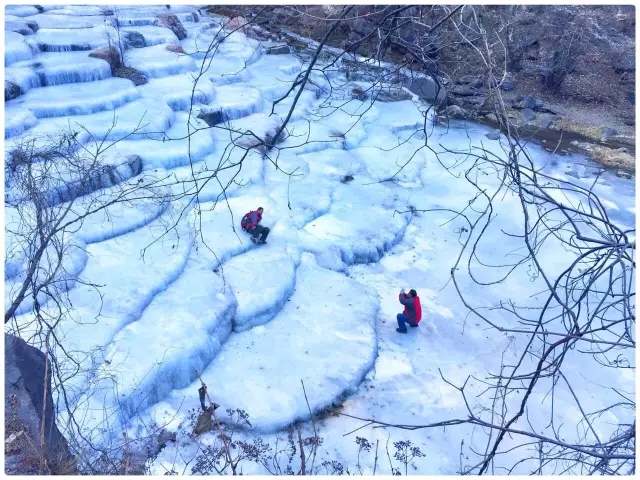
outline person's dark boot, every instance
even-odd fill
[[[261,239],[256,242],[262,244],[268,243],[265,241],[267,240]]]
[[[410,326],[413,328],[416,328],[420,325],[416,324],[411,324]]]
[[[399,328],[396,328],[396,330],[398,333],[407,334],[407,330],[403,330]]]

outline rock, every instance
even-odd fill
[[[158,25],[168,28],[174,33],[179,40],[184,40],[187,36],[186,30],[178,18],[175,14],[162,13],[157,15],[156,16]]]
[[[466,110],[456,105],[450,105],[444,109],[444,113],[448,118],[453,119],[466,119],[470,118],[470,113]]]
[[[455,95],[462,96],[474,96],[479,94],[479,93],[475,88],[465,85],[457,85],[459,86],[455,86],[451,89],[451,93]]]
[[[257,25],[248,25],[243,29],[246,36],[258,40],[264,40],[272,38],[273,36],[269,34],[269,32]],[[289,53],[288,51],[285,53]]]
[[[631,179],[632,177],[633,176],[629,173],[622,170],[618,170],[616,173],[616,176],[623,178]]]
[[[493,113],[497,111],[500,111],[502,107],[498,98],[494,95],[491,95],[487,97],[477,97],[478,99],[477,106],[478,104],[479,113],[486,115],[486,114]],[[508,111],[510,107],[510,103],[505,99],[503,99],[507,110]],[[467,102],[475,101],[474,97],[464,97]]]
[[[615,129],[608,127],[603,127],[601,131],[601,137],[602,141],[606,141],[617,134],[618,133]]]
[[[131,170],[132,176],[136,176],[140,174],[143,166],[141,157],[137,155],[127,155],[126,158],[127,164]],[[115,181],[111,183],[113,184],[120,183]]]
[[[351,98],[353,98],[360,101],[364,101],[368,98],[367,94],[359,87],[355,87],[351,89]]]
[[[5,80],[5,102],[16,98],[22,94],[21,90],[19,86],[9,81]]]
[[[198,119],[202,119],[207,123],[209,127],[212,127],[219,124],[224,122],[224,113],[220,110],[209,111],[205,111],[201,110],[197,116]]]
[[[392,86],[382,88],[376,92],[376,101],[386,102],[390,102],[406,100],[410,100],[413,98],[413,94],[404,87]]]
[[[486,134],[485,133],[485,137],[491,140],[499,140],[501,135],[499,131],[495,131],[497,132],[490,132]]]
[[[53,399],[51,393],[51,366],[47,366],[47,374],[45,378],[45,353],[29,345],[19,337],[5,333],[5,473],[14,474],[77,474],[75,460],[70,453],[67,441],[56,426]],[[46,471],[40,471],[39,455],[45,455]],[[44,450],[40,446],[40,432],[44,424]]]
[[[439,87],[435,80],[430,77],[420,77],[410,80],[408,88],[411,92],[430,102],[440,103],[446,99],[447,95],[446,89],[441,84]]]
[[[107,61],[109,64],[113,73],[121,64],[120,56],[117,50],[113,47],[106,46],[95,50],[88,55],[91,57],[98,58]]]
[[[124,32],[124,44],[125,48],[143,48],[147,45],[144,37],[141,33],[132,31]]]
[[[481,87],[483,84],[483,80],[481,76],[475,75],[462,75],[462,76],[457,79],[456,78],[456,83],[461,84],[468,84],[476,88]]]
[[[564,108],[558,105],[550,104],[545,103],[545,104],[537,107],[537,110],[554,114],[555,115],[566,115],[568,111]]]
[[[508,77],[504,79],[505,80],[501,83],[500,88],[504,91],[511,91],[515,89],[516,84],[514,79],[510,77]]]
[[[236,16],[230,20],[225,24],[224,25],[225,30],[231,31],[235,30],[242,29],[248,24],[248,22],[244,17],[240,16]]]
[[[179,46],[171,44],[167,44],[166,47],[167,50],[178,54],[185,54],[185,52],[181,46]]]
[[[30,29],[35,33],[36,32],[38,32],[39,28],[38,24],[34,21],[32,20],[28,20],[25,22]]]
[[[546,117],[541,119],[539,124],[541,128],[548,128],[550,125],[552,121],[553,120],[549,117]]]
[[[540,108],[544,106],[544,102],[531,96],[527,95],[522,97],[519,97],[517,103],[513,106],[516,108],[523,109],[528,108],[532,110]]]
[[[490,111],[494,111],[492,105],[494,104],[483,97],[476,96],[474,97],[458,97],[463,99],[463,103],[462,108],[475,107],[483,107],[486,103],[487,107]]]
[[[523,116],[527,121],[531,121],[536,118],[536,115],[532,109],[528,108],[524,108],[522,112]]]
[[[621,147],[617,149],[618,152],[627,153],[629,152],[628,148],[624,147]]]
[[[282,45],[278,45],[270,47],[267,50],[267,54],[270,55],[274,55],[289,54],[291,53],[290,48],[288,45],[284,44]]]
[[[5,31],[11,31],[19,33],[22,35],[34,35],[35,31],[29,23],[35,24],[35,22],[10,21],[9,21],[5,21]]]
[[[147,78],[140,72],[134,68],[122,66],[119,66],[112,70],[112,74],[114,77],[125,78],[130,80],[137,86],[143,85],[147,83]]]

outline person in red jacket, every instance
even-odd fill
[[[405,306],[403,313],[397,315],[398,327],[396,331],[400,333],[407,334],[407,329],[406,324],[408,324],[412,327],[417,327],[421,319],[421,308],[420,299],[414,289],[411,289],[407,295],[403,287],[399,295],[399,302]]]
[[[268,227],[260,225],[264,209],[260,206],[257,210],[248,212],[241,220],[241,228],[251,234],[251,240],[255,243],[265,243],[270,230]]]

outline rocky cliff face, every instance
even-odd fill
[[[633,172],[635,167],[635,8],[630,5],[542,5],[480,6],[455,10],[455,6],[416,6],[365,5],[354,7],[331,34],[325,44],[365,56],[407,66],[416,71],[439,76],[447,92],[442,111],[457,111],[456,118],[473,119],[493,125],[494,98],[488,92],[487,83],[495,87],[496,77],[488,78],[484,61],[468,40],[483,48],[477,25],[481,25],[490,37],[493,57],[496,62],[503,99],[511,122],[530,136],[557,151],[555,139],[570,136],[571,142],[561,142],[559,152],[586,154],[604,165]],[[342,13],[342,7],[333,5],[295,6],[210,6],[209,12],[251,22],[251,29],[257,26],[272,35],[292,33],[320,41]]]
[[[43,352],[31,346],[16,336],[5,334],[5,474],[75,474],[75,463],[66,440],[56,426],[51,389],[51,379],[50,370],[45,374],[45,356]]]

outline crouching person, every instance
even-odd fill
[[[396,330],[397,332],[407,334],[407,329],[406,325],[408,324],[412,327],[417,327],[421,319],[421,307],[420,300],[415,290],[411,289],[407,295],[403,287],[399,295],[399,300],[405,307],[403,313],[397,315],[398,327]]]
[[[241,228],[251,234],[251,240],[255,243],[265,243],[270,230],[268,227],[260,225],[264,209],[260,206],[257,210],[248,212],[241,220]]]

